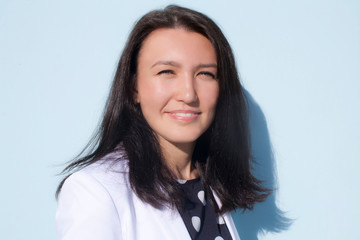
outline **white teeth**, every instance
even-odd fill
[[[183,117],[190,117],[194,115],[193,113],[172,113],[175,115]]]

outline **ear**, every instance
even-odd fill
[[[139,98],[137,89],[135,89],[134,94],[134,101],[137,105],[138,104],[140,103],[140,99]]]
[[[133,99],[136,104],[139,104],[140,103],[139,94],[138,96],[137,81],[137,75],[136,73],[133,77],[134,81],[134,90]]]

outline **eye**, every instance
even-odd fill
[[[174,71],[172,70],[163,70],[159,72],[158,71],[157,75],[168,74],[174,74]]]
[[[205,71],[203,71],[198,74],[201,75],[212,78],[212,79],[216,79],[216,75],[211,72]]]

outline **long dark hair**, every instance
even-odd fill
[[[151,11],[145,15],[137,22],[130,35],[119,62],[105,110],[102,123],[97,132],[85,149],[90,151],[86,156],[78,158],[65,168],[63,173],[75,171],[102,159],[106,155],[115,151],[121,142],[128,156],[129,172],[129,180],[132,188],[139,198],[157,208],[165,206],[181,206],[183,195],[181,188],[164,162],[161,150],[153,131],[143,117],[140,107],[134,100],[136,88],[137,58],[143,42],[150,33],[159,28],[181,28],[201,34],[210,40],[216,52],[217,59],[219,86],[220,90],[214,119],[210,127],[199,138],[196,143],[193,155],[193,163],[199,171],[206,190],[210,197],[213,190],[222,202],[222,207],[218,209],[214,203],[217,213],[223,213],[237,208],[251,209],[256,202],[263,201],[269,193],[267,189],[261,186],[261,182],[252,175],[251,170],[250,141],[249,136],[247,104],[243,89],[239,80],[231,47],[218,26],[209,18],[205,15],[189,9],[171,5],[162,10]],[[57,190],[58,195],[66,178],[60,184]]]

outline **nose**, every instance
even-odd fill
[[[198,98],[196,90],[196,83],[194,78],[192,74],[185,74],[184,76],[178,79],[177,90],[177,92],[176,97],[178,101],[181,101],[187,103],[187,104],[195,102],[199,99]]]

